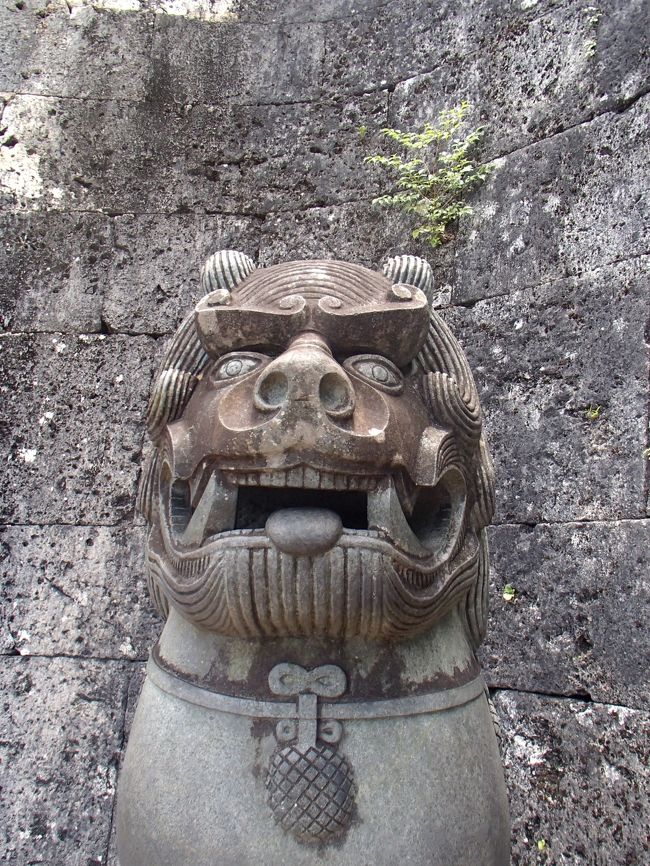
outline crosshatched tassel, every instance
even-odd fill
[[[347,829],[353,817],[354,807],[353,777],[349,764],[339,752],[320,742],[304,749],[297,745],[291,745],[277,751],[272,757],[266,781],[269,803],[275,819],[278,824],[304,842],[326,842],[339,835]]]

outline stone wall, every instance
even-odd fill
[[[503,747],[513,816],[513,864],[639,866],[648,862],[650,725],[648,635],[648,379],[644,328],[647,315],[648,7],[642,0],[375,0],[98,0],[1,0],[0,30],[3,34],[0,145],[3,440],[2,543],[0,860],[19,866],[116,864],[112,836],[116,776],[147,653],[160,627],[146,597],[141,561],[142,527],[132,511],[143,445],[143,419],[153,370],[170,333],[199,294],[198,269],[215,248],[238,247],[264,265],[294,257],[341,257],[376,267],[388,253],[428,254],[437,274],[439,307],[460,338],[476,373],[498,475],[498,510],[490,535],[493,559],[491,624],[482,656],[504,731]],[[407,219],[370,207],[381,177],[362,160],[377,148],[382,125],[413,127],[466,96],[486,131],[482,157],[498,166],[451,243],[436,253],[411,241]],[[502,598],[506,582],[517,589],[514,602]]]

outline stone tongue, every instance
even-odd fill
[[[284,553],[295,556],[311,556],[324,553],[334,547],[342,532],[342,524],[340,516],[329,509],[315,508],[289,508],[276,511],[266,521],[266,533],[275,546]]]

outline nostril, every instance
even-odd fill
[[[258,408],[265,410],[272,410],[277,409],[286,402],[288,391],[288,381],[286,375],[280,371],[275,370],[270,372],[259,381],[255,394],[255,402]]]
[[[347,381],[343,376],[336,372],[328,372],[322,376],[319,386],[319,395],[321,403],[328,414],[339,416],[346,416],[352,413],[354,406],[352,389]]]

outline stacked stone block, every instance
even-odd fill
[[[648,387],[647,339],[648,289],[647,138],[648,96],[647,5],[639,0],[605,0],[591,5],[573,0],[447,0],[230,2],[223,0],[10,1],[0,8],[5,47],[0,72],[0,311],[3,408],[1,527],[2,570],[0,859],[15,864],[115,864],[112,836],[115,781],[146,654],[160,626],[147,600],[140,557],[143,530],[132,512],[144,444],[144,415],[152,374],[169,335],[199,293],[199,265],[214,248],[239,248],[263,265],[298,257],[342,258],[376,267],[388,255],[406,252],[428,256],[436,272],[438,305],[463,344],[476,375],[498,473],[498,511],[492,529],[492,615],[483,657],[501,724],[513,819],[513,864],[640,866],[648,860],[650,724],[648,696]],[[410,239],[408,219],[370,206],[385,181],[362,160],[382,146],[379,131],[385,125],[413,128],[466,97],[473,103],[473,121],[486,127],[482,158],[497,166],[448,246],[434,252]],[[506,583],[516,589],[513,601],[502,598]]]

